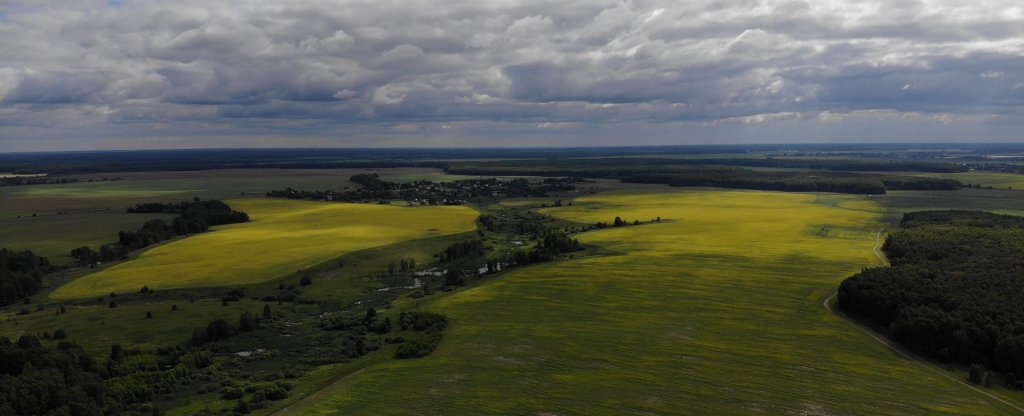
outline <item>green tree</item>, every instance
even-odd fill
[[[253,314],[247,311],[241,314],[239,322],[239,330],[246,332],[252,332],[255,328],[255,319]]]

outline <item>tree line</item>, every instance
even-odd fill
[[[200,201],[196,200],[176,203],[154,203],[138,204],[127,209],[127,213],[171,213],[178,214],[169,225],[162,219],[149,220],[137,230],[118,232],[118,242],[102,245],[98,251],[86,246],[73,249],[70,254],[82,265],[91,265],[96,263],[120,259],[132,251],[140,249],[180,235],[186,235],[205,232],[212,226],[246,222],[250,221],[247,213],[233,210],[224,202],[217,200]]]
[[[973,211],[927,211],[904,214],[901,228],[886,239],[883,249],[891,261],[891,266],[866,269],[844,281],[839,288],[839,305],[843,310],[868,319],[887,328],[893,338],[913,350],[943,362],[971,365],[999,373],[1007,386],[1024,389],[1024,303],[1020,302],[1024,292],[1024,218]]]
[[[506,161],[475,165],[458,165],[448,169],[448,173],[468,175],[494,175],[505,176],[526,175],[610,178],[632,183],[666,184],[672,186],[699,186],[796,192],[829,192],[859,194],[885,194],[887,190],[955,190],[964,187],[958,180],[897,175],[821,171],[756,171],[735,167],[668,164],[642,159],[613,160],[601,159],[600,160]]]

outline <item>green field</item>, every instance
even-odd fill
[[[420,168],[390,168],[380,169],[234,169],[197,171],[149,172],[134,172],[79,175],[72,176],[83,181],[75,183],[0,187],[0,217],[49,213],[115,208],[119,209],[142,202],[160,202],[177,201],[198,196],[204,199],[224,199],[235,198],[241,195],[261,195],[270,190],[291,187],[295,189],[311,190],[342,189],[355,185],[347,179],[358,173],[378,173],[382,175],[442,175],[440,169]],[[85,182],[104,178],[120,178],[115,181]]]
[[[954,191],[890,191],[883,195],[874,195],[869,197],[886,208],[886,222],[898,222],[904,213],[913,211],[945,209],[962,210],[976,210],[1015,215],[1024,215],[1024,192],[1013,190],[966,188]]]
[[[118,231],[137,229],[150,219],[159,218],[169,222],[175,217],[171,214],[129,214],[119,210],[105,210],[73,214],[53,215],[42,217],[0,218],[0,247],[18,250],[30,250],[49,259],[52,263],[61,265],[70,264],[74,260],[69,254],[72,249],[83,246],[97,248],[104,244],[118,241]]]
[[[375,172],[387,175],[435,177],[444,178],[442,170],[427,168],[390,168],[383,169],[248,169],[170,172],[135,172],[75,175],[84,182],[75,183],[0,187],[0,247],[34,251],[61,265],[70,263],[70,249],[85,245],[93,247],[116,241],[118,231],[138,229],[145,221],[154,218],[171,219],[172,215],[125,214],[124,207],[146,202],[171,202],[192,199],[195,195],[205,199],[228,199],[246,195],[262,195],[268,190],[290,188],[310,190],[341,189],[355,185],[347,179],[357,173]],[[121,178],[115,181],[102,181],[103,178]]]
[[[390,361],[373,364],[284,410],[279,414],[607,414],[683,414],[706,415],[790,414],[794,415],[1017,414],[1015,409],[979,393],[944,372],[893,352],[859,327],[823,307],[840,280],[863,267],[881,263],[872,252],[884,210],[873,202],[857,196],[690,190],[655,193],[612,193],[581,198],[571,207],[548,209],[545,213],[582,222],[663,218],[659,223],[601,230],[580,235],[580,241],[618,254],[544,264],[513,271],[487,282],[422,302],[423,309],[447,314],[453,321],[440,348],[424,359]]]
[[[954,179],[966,184],[989,186],[999,189],[1011,189],[1024,190],[1024,175],[1020,174],[980,171],[972,171],[961,173],[909,173],[914,176],[921,176]]]
[[[144,252],[138,259],[127,261],[77,279],[55,290],[50,296],[56,299],[80,298],[114,292],[135,292],[145,285],[157,289],[250,284],[273,279],[320,263],[349,252],[406,240],[467,232],[475,229],[476,210],[460,206],[432,207],[407,207],[262,199],[241,199],[227,201],[233,208],[247,212],[253,220],[249,223],[215,227],[212,231],[157,246]]]

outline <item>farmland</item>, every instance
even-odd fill
[[[547,209],[548,214],[587,223],[620,216],[628,221],[662,217],[662,222],[590,232],[580,236],[580,241],[618,254],[533,266],[423,304],[421,308],[450,315],[454,324],[441,347],[425,360],[378,363],[346,378],[280,414],[397,414],[416,412],[431,414],[573,414],[585,409],[587,414],[621,414],[624,408],[639,413],[730,414],[1014,414],[1017,410],[983,395],[932,368],[894,353],[857,327],[821,306],[840,278],[880,261],[872,252],[883,211],[878,205],[859,197],[757,192],[684,191],[655,193],[617,193],[578,198],[573,206]],[[390,399],[379,399],[384,390]]]
[[[355,185],[347,180],[352,174],[370,172],[365,169],[236,169],[232,170],[167,172],[135,172],[75,175],[83,182],[10,187],[0,187],[0,243],[0,247],[34,250],[58,264],[70,263],[69,251],[82,245],[96,247],[116,240],[118,231],[136,229],[147,220],[155,218],[168,219],[172,216],[147,214],[124,214],[124,208],[141,202],[167,202],[191,199],[196,196],[206,199],[226,199],[249,195],[261,195],[270,189],[290,187],[310,189],[341,189]],[[397,168],[393,169],[373,169],[386,174],[430,177],[438,174],[439,170],[423,168]]]
[[[884,263],[875,249],[904,213],[932,209],[971,209],[1020,214],[1024,191],[1007,189],[897,190],[868,195],[670,187],[656,183],[630,183],[611,178],[474,177],[470,182],[435,167],[394,168],[389,162],[357,169],[238,169],[155,172],[64,171],[78,181],[0,187],[0,247],[34,250],[61,267],[46,270],[37,289],[8,297],[0,312],[0,335],[12,341],[34,336],[50,349],[74,341],[102,365],[112,366],[113,345],[122,346],[134,362],[173,362],[178,353],[209,354],[211,362],[186,368],[137,367],[101,376],[125,414],[149,414],[154,407],[169,415],[240,413],[244,403],[252,414],[799,414],[1019,414],[1024,396],[993,372],[993,382],[969,383],[966,362],[930,362],[886,341],[887,331],[832,310],[838,283],[863,268]],[[177,214],[125,212],[133,204],[197,199],[218,199],[249,215],[251,222],[212,226],[208,232],[164,236],[146,246],[82,265],[68,257],[69,249],[86,245],[95,249],[155,217],[168,221]],[[400,322],[412,312],[439,312],[447,325],[430,339]],[[763,179],[792,168],[749,168],[744,175]],[[536,161],[555,170],[583,162],[551,158]],[[435,339],[423,353],[413,360],[397,353]],[[614,158],[624,169],[647,165],[649,159]],[[988,173],[898,173],[934,177]],[[270,400],[262,389],[285,388]],[[399,185],[418,180],[435,181],[434,185]],[[125,385],[140,389],[126,396]]]
[[[972,172],[954,173],[913,173],[914,176],[919,176],[958,180],[965,184],[977,185],[999,189],[1015,189],[1024,190],[1024,175],[1020,174],[995,172],[977,171]]]
[[[466,207],[402,207],[257,199],[229,200],[232,207],[249,213],[253,222],[219,227],[210,232],[171,242],[145,251],[140,257],[79,278],[53,292],[50,297],[62,299],[85,297],[113,292],[136,291],[143,286],[162,289],[188,287],[239,285],[264,281],[315,265],[349,252],[404,240],[460,233],[475,229],[476,212]]]

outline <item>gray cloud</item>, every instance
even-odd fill
[[[675,2],[660,0],[608,1],[379,1],[225,2],[205,0],[108,2],[83,0],[62,2],[10,1],[0,4],[0,151],[100,147],[165,147],[167,143],[218,145],[245,143],[237,137],[251,137],[251,144],[300,145],[554,145],[720,142],[844,140],[870,139],[1019,140],[1024,92],[1024,8],[1011,1],[886,2],[752,0]]]

